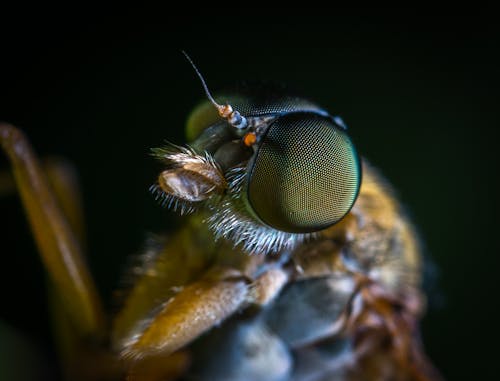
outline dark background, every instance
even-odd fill
[[[165,139],[182,144],[185,117],[203,96],[201,85],[179,50],[187,49],[214,91],[242,79],[268,79],[290,85],[344,119],[360,152],[384,173],[396,189],[417,225],[429,256],[435,263],[430,289],[430,310],[422,323],[424,340],[429,355],[448,380],[466,379],[495,374],[494,346],[498,328],[496,313],[498,268],[497,191],[499,34],[490,10],[470,12],[467,16],[438,15],[434,16],[408,9],[375,17],[371,12],[340,12],[334,15],[309,12],[289,18],[280,13],[266,17],[248,16],[245,9],[232,10],[235,14],[196,18],[174,15],[151,22],[133,12],[88,15],[77,12],[61,17],[20,17],[13,20],[4,13],[0,33],[0,119],[24,128],[40,155],[60,155],[68,158],[78,167],[84,196],[90,266],[107,304],[111,306],[111,295],[129,256],[138,252],[148,232],[159,232],[171,226],[171,214],[158,207],[147,191],[160,167],[148,154],[150,147],[160,146]],[[0,218],[5,225],[0,232],[0,322],[0,349],[10,353],[10,368],[18,369],[15,360],[26,365],[27,352],[53,378],[55,368],[44,289],[44,275],[16,195],[0,199]],[[7,159],[0,154],[0,169],[7,169]],[[14,350],[18,342],[24,343],[24,349]]]

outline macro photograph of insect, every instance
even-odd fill
[[[495,146],[499,110],[492,96],[498,89],[498,33],[479,17],[471,29],[459,21],[428,20],[425,31],[404,20],[361,20],[303,24],[267,22],[231,28],[210,24],[152,23],[133,18],[131,14],[110,24],[107,17],[48,22],[30,20],[14,35],[2,26],[0,81],[0,250],[3,259],[0,268],[0,380],[254,381],[403,380],[433,381],[486,378],[494,373],[495,296],[498,259],[494,248],[497,176]]]

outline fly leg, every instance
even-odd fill
[[[235,269],[215,267],[207,272],[198,279],[187,285],[152,312],[135,333],[126,338],[119,341],[121,357],[128,363],[128,380],[155,380],[173,379],[185,370],[188,364],[189,358],[186,352],[180,350],[199,336],[213,327],[219,324],[234,313],[247,301],[249,288],[247,278]]]
[[[359,284],[358,293],[353,300],[352,312],[346,328],[353,336],[356,355],[362,367],[372,378],[375,373],[382,379],[390,378],[398,380],[431,381],[438,381],[443,380],[441,376],[426,357],[421,344],[418,329],[418,318],[422,314],[423,304],[422,296],[415,290],[410,288],[396,295],[388,291],[379,284],[363,276],[358,277]]]
[[[188,353],[184,348],[199,337],[239,311],[250,305],[264,305],[275,296],[286,282],[288,274],[278,269],[270,269],[255,279],[250,279],[244,269],[218,264],[203,271],[193,279],[181,281],[182,286],[173,294],[162,299],[163,301],[133,328],[126,331],[121,330],[122,334],[115,337],[115,348],[120,352],[122,357],[129,365],[128,375],[130,380],[154,380],[175,379],[172,365],[176,364],[179,372],[185,371],[189,361]],[[181,253],[185,253],[183,262],[176,267],[177,278],[187,268],[191,267],[188,259],[192,240],[184,241],[184,248],[175,241],[183,236],[182,231],[172,238],[171,246],[167,245],[170,262]],[[172,274],[169,279],[176,278],[175,270],[171,269]],[[167,364],[171,369],[163,369]],[[135,286],[140,288],[140,282]]]
[[[57,322],[58,335],[67,343],[63,347],[73,350],[83,342],[97,343],[103,339],[105,330],[104,317],[99,297],[85,261],[78,238],[83,236],[83,219],[78,200],[77,188],[69,168],[56,161],[42,165],[33,151],[27,139],[19,129],[7,124],[0,124],[0,146],[11,162],[13,181],[9,180],[9,176],[4,175],[6,185],[2,188],[6,191],[12,190],[12,184],[16,185],[43,263],[49,276],[52,303],[58,307],[53,309]]]
[[[172,353],[188,344],[207,330],[220,323],[239,309],[248,299],[249,284],[246,277],[234,269],[216,267],[206,273],[199,279],[188,285],[168,300],[158,309],[144,326],[143,330],[139,331],[123,344],[121,354],[125,359],[136,360],[153,355]]]

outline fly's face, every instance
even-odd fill
[[[226,115],[207,101],[194,110],[188,122],[188,137],[191,141],[189,148],[170,146],[153,150],[154,154],[166,163],[166,169],[161,173],[153,190],[157,197],[169,207],[184,213],[204,208],[209,210],[208,222],[216,237],[223,237],[251,252],[273,252],[292,248],[317,232],[337,223],[349,212],[359,192],[361,173],[360,161],[342,121],[307,100],[289,95],[275,88],[262,87],[255,91],[244,90],[219,96],[216,100],[232,106],[221,106],[214,100],[216,106],[232,108]]]

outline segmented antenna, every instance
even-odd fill
[[[237,110],[233,110],[232,106],[228,104],[222,105],[218,104],[215,100],[211,94],[205,81],[202,75],[192,60],[186,52],[182,50],[182,52],[189,62],[195,71],[200,80],[202,84],[207,97],[217,110],[220,116],[228,122],[232,126],[238,129],[244,129],[248,127],[248,122],[246,118],[240,114]]]

